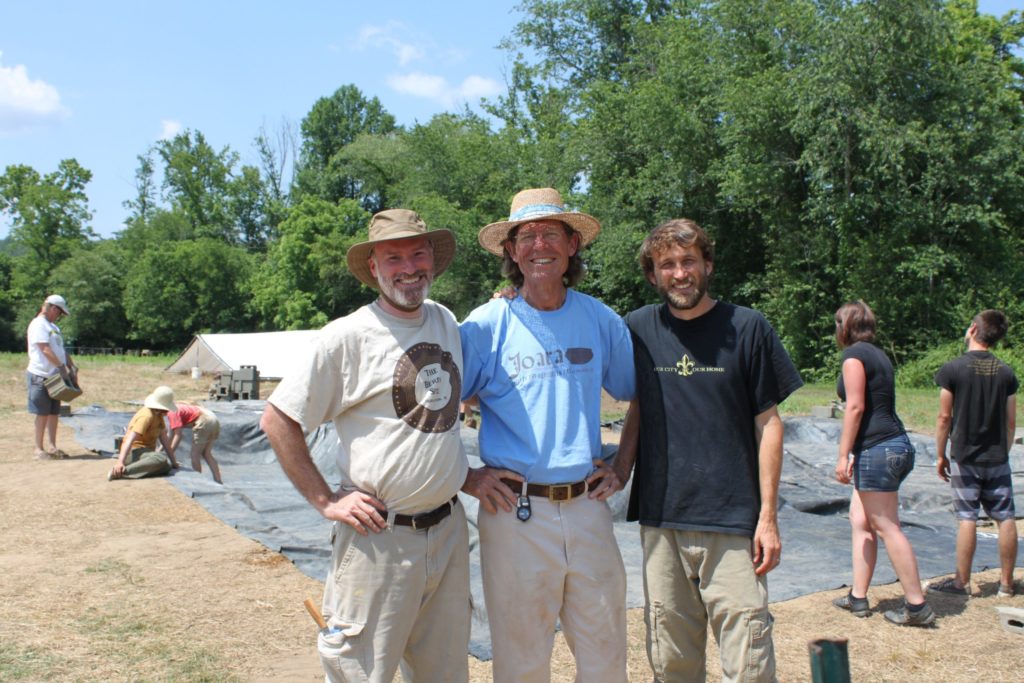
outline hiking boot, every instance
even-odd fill
[[[1005,585],[1000,583],[998,588],[997,597],[1002,598],[1006,598],[1015,596],[1015,588],[1014,584]]]
[[[962,596],[970,596],[967,586],[957,586],[955,577],[950,577],[940,581],[929,583],[926,589],[929,592],[937,592]]]
[[[833,600],[832,604],[838,608],[849,611],[855,616],[863,618],[872,615],[867,597],[861,598],[857,598],[852,595],[852,591],[847,594]]]
[[[935,620],[935,614],[928,604],[924,603],[923,607],[917,611],[911,611],[906,604],[898,610],[892,610],[884,612],[884,618],[891,623],[903,626],[915,626],[922,627],[932,625]]]

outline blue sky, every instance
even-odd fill
[[[491,98],[503,92],[511,58],[496,47],[518,21],[515,0],[352,2],[348,0],[300,0],[286,4],[261,0],[155,3],[144,0],[87,2],[8,0],[0,11],[0,170],[11,164],[27,164],[43,174],[54,171],[61,159],[73,157],[94,174],[88,189],[94,231],[105,237],[119,230],[126,215],[121,203],[133,196],[137,158],[156,141],[185,129],[200,130],[217,150],[228,145],[247,163],[257,163],[251,142],[262,127],[272,134],[286,121],[296,129],[315,101],[353,82],[367,96],[376,96],[402,125],[428,121],[432,115],[468,104],[475,109],[481,97]],[[1023,6],[1024,0],[979,0],[980,11],[998,15]],[[0,221],[0,237],[6,236],[9,227]]]

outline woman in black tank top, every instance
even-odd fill
[[[853,583],[848,594],[834,600],[833,604],[862,618],[870,614],[867,592],[876,562],[879,536],[883,539],[890,560],[905,593],[905,604],[901,609],[887,611],[884,616],[889,621],[900,625],[923,626],[931,624],[936,617],[925,601],[913,548],[901,529],[898,514],[898,487],[914,466],[914,450],[895,412],[895,387],[891,362],[881,349],[873,344],[876,325],[874,314],[862,300],[841,306],[836,313],[836,339],[843,352],[842,373],[838,383],[838,394],[846,403],[835,474],[838,481],[845,484],[854,483],[849,510],[852,538]]]

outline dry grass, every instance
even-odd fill
[[[0,681],[322,681],[315,652],[314,627],[301,605],[304,597],[319,597],[323,584],[305,576],[280,555],[242,537],[160,479],[107,483],[104,478],[110,463],[73,446],[69,429],[61,427],[59,443],[73,458],[59,462],[32,461],[31,419],[24,410],[24,357],[0,356],[0,536],[5,542],[0,565]],[[996,571],[975,576],[976,596],[967,601],[944,596],[932,600],[940,618],[936,629],[902,629],[885,623],[880,614],[858,620],[828,604],[840,591],[812,595],[772,605],[780,681],[809,680],[807,642],[819,638],[848,638],[853,681],[931,681],[1022,680],[1020,656],[1024,639],[999,628],[995,605],[1024,606],[1024,598],[995,599]],[[180,399],[203,399],[210,381],[163,374],[161,361],[121,363],[81,359],[84,394],[75,404],[94,403],[125,411],[160,383],[170,384]],[[643,610],[629,611],[629,661],[631,681],[651,680],[644,650]],[[561,636],[556,638],[552,681],[572,681],[574,674],[571,657]],[[883,609],[898,604],[898,586],[874,586],[869,597]],[[471,681],[490,681],[490,665],[470,658]],[[719,678],[714,641],[709,642],[709,680]]]

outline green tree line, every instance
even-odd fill
[[[685,216],[699,221],[717,241],[713,295],[763,310],[805,374],[832,372],[835,367],[832,314],[844,300],[865,299],[879,315],[882,344],[899,364],[959,337],[972,314],[985,306],[1005,309],[1014,322],[1008,344],[1024,341],[1024,261],[1024,62],[1017,54],[1024,32],[1020,10],[999,18],[979,14],[975,0],[527,0],[504,45],[514,59],[505,96],[484,103],[485,116],[467,110],[442,113],[425,122],[401,127],[377,98],[346,84],[315,102],[299,126],[255,135],[256,166],[243,165],[237,151],[216,146],[192,129],[141,152],[123,229],[108,240],[94,235],[86,190],[92,174],[71,158],[46,175],[25,165],[8,165],[0,179],[0,209],[13,228],[0,249],[0,348],[21,349],[24,329],[46,292],[64,292],[76,311],[64,324],[77,345],[178,349],[195,333],[310,328],[349,312],[374,296],[346,271],[344,255],[377,209],[400,206],[418,210],[430,226],[454,230],[460,253],[431,294],[462,317],[500,284],[499,263],[477,247],[476,234],[484,224],[506,217],[511,196],[522,187],[551,186],[603,223],[602,234],[586,254],[589,273],[580,286],[623,313],[653,298],[636,265],[636,251],[647,230],[666,219]]]

